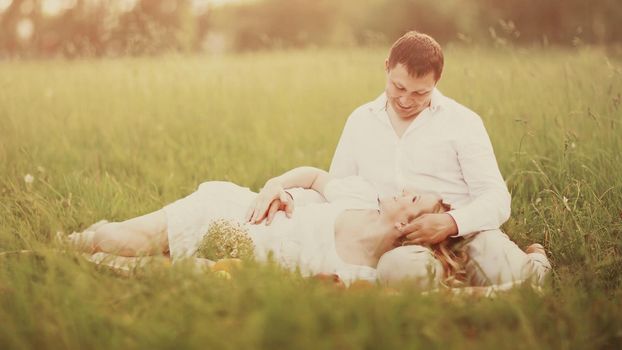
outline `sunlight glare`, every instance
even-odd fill
[[[61,2],[62,1],[56,0],[44,0],[42,4],[42,10],[45,15],[54,16],[55,16],[61,13],[63,9]]]
[[[76,5],[77,1],[75,0],[44,0],[42,3],[42,11],[45,15],[50,16],[56,16],[72,8]]]
[[[29,40],[32,36],[34,32],[34,25],[31,19],[26,18],[22,18],[17,22],[16,27],[16,31],[19,38],[26,41]]]
[[[122,0],[118,1],[117,6],[118,11],[122,12],[127,12],[132,11],[137,4],[138,0]]]
[[[0,13],[5,11],[6,10],[11,6],[12,2],[12,0],[0,0]]]

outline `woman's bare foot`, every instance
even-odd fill
[[[81,251],[90,253],[94,253],[94,245],[93,243],[94,239],[95,231],[90,231],[86,230],[82,232],[74,232],[63,239],[63,242],[69,244],[71,247]]]
[[[93,241],[95,233],[99,228],[109,223],[107,220],[101,220],[86,228],[83,232],[74,232],[63,239],[61,238],[62,241],[79,250],[87,252],[92,253],[94,252]]]

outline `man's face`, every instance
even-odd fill
[[[406,119],[410,119],[415,117],[422,111],[430,105],[431,96],[437,82],[432,71],[423,77],[416,77],[409,75],[407,69],[403,64],[399,63],[394,67],[390,69],[388,67],[388,61],[384,61],[387,71],[387,80],[385,90],[389,105],[399,118]]]

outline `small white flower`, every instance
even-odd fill
[[[33,176],[30,174],[26,174],[24,177],[24,179],[25,183],[30,184],[34,182],[34,176]]]
[[[568,204],[569,201],[567,197],[563,196],[562,200],[563,202],[563,204],[568,211],[572,211]]]

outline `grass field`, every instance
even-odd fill
[[[423,295],[406,287],[397,295],[389,295],[379,288],[345,292],[268,267],[252,267],[227,280],[183,266],[152,265],[128,278],[98,268],[72,255],[53,252],[55,232],[78,230],[102,218],[120,220],[150,211],[193,191],[200,182],[212,179],[230,180],[257,190],[266,179],[294,166],[311,165],[327,168],[345,120],[353,109],[382,92],[385,50],[311,51],[282,52],[216,57],[178,57],[104,60],[0,62],[0,252],[32,248],[38,255],[0,257],[0,349],[93,348],[323,349],[432,348],[621,348],[622,338],[622,62],[594,48],[573,51],[499,50],[448,48],[441,91],[479,113],[490,134],[501,169],[513,196],[512,217],[503,229],[522,246],[538,240],[546,246],[555,270],[542,295],[524,287],[491,299],[443,295]]]

